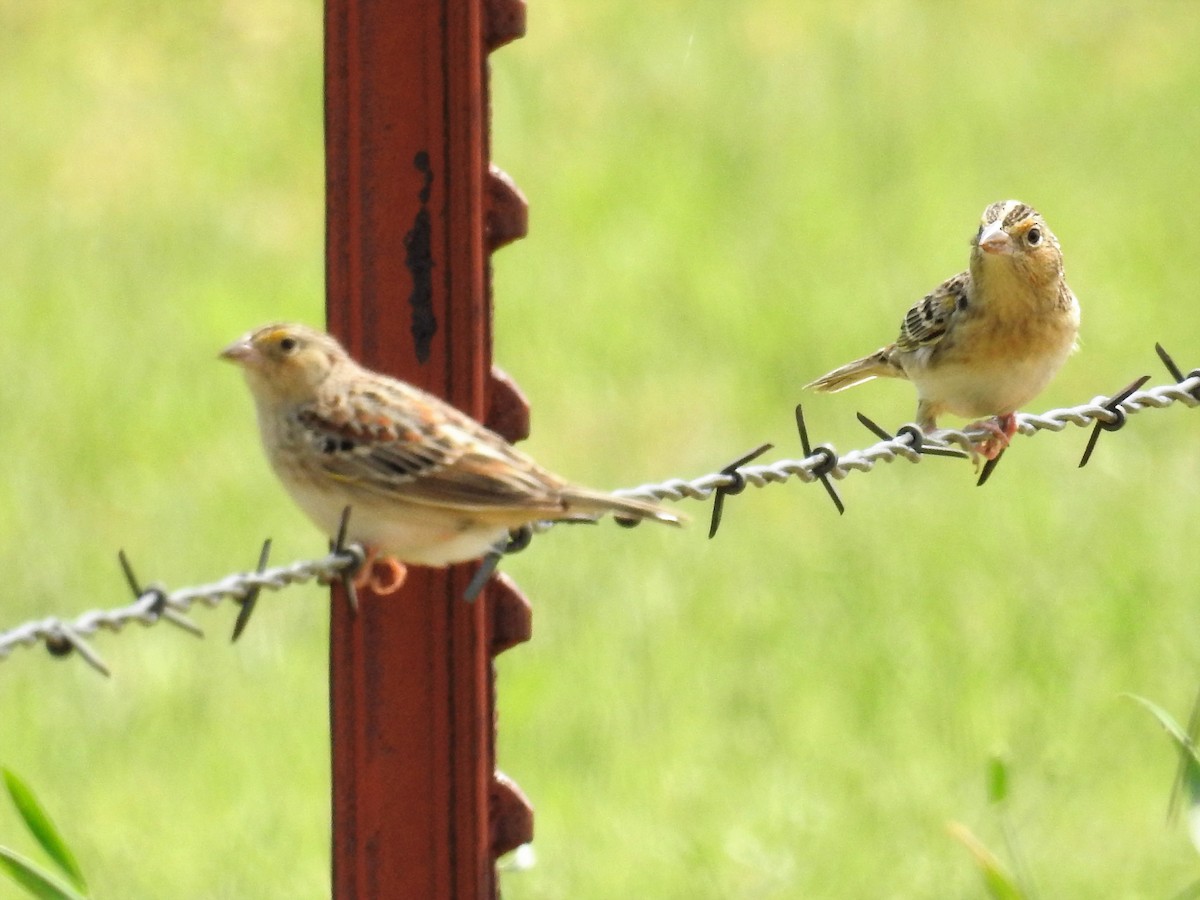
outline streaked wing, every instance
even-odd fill
[[[433,396],[391,380],[354,391],[337,402],[304,407],[296,418],[323,471],[352,489],[409,502],[468,509],[512,508],[561,509],[560,485],[525,456],[473,420]]]
[[[968,301],[967,290],[969,283],[969,273],[963,272],[946,281],[910,309],[903,320],[896,346],[903,351],[912,351],[920,347],[936,344],[946,332],[951,321],[958,312],[966,309]]]

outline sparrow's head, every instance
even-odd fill
[[[1006,267],[1035,285],[1043,285],[1062,277],[1062,256],[1058,241],[1036,209],[1016,200],[1007,200],[991,204],[984,210],[979,228],[971,243],[972,272],[995,270]]]
[[[224,349],[219,356],[241,366],[252,390],[259,399],[306,400],[335,368],[349,361],[349,356],[337,341],[328,335],[302,325],[274,323],[256,329]]]

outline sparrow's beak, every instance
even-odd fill
[[[255,356],[255,350],[248,338],[243,338],[227,346],[219,355],[219,358],[240,364],[244,364]]]
[[[979,238],[978,245],[986,253],[997,255],[1008,255],[1012,254],[1014,247],[1012,239],[1003,229],[1002,222],[998,221],[985,227]]]

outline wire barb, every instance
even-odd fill
[[[820,455],[824,459],[810,470],[812,475],[819,479],[840,515],[844,514],[845,506],[829,477],[836,469],[838,464],[838,457],[836,451],[830,446],[818,446],[815,450],[811,447],[803,414],[802,404],[797,404],[795,411],[795,418],[805,459]]]
[[[254,610],[261,591],[261,585],[252,586],[240,603],[240,607],[231,636],[231,643],[237,641],[243,632]],[[261,575],[265,569],[269,558],[272,542],[269,537],[264,542],[260,552],[256,572]]]
[[[1178,385],[1190,379],[1195,378],[1200,380],[1200,369],[1195,369],[1185,376],[1180,368],[1159,342],[1155,344],[1155,351]],[[1189,392],[1192,397],[1200,402],[1200,384],[1192,388]]]
[[[521,552],[527,548],[532,541],[533,535],[533,528],[529,525],[525,525],[518,528],[511,530],[502,551],[504,555],[509,555]]]
[[[67,623],[59,622],[57,626],[58,633],[64,643],[94,669],[106,677],[111,677],[111,671],[101,658],[79,634]],[[62,653],[57,655],[67,655]]]
[[[925,436],[923,430],[915,424],[909,424],[902,426],[897,432],[896,437],[901,438],[905,436],[909,437],[910,445],[915,452],[919,454],[925,452],[924,442]]]
[[[998,464],[1005,451],[1005,448],[996,453],[994,457],[987,459],[982,468],[978,479],[976,483],[977,488],[983,486],[991,476]]]
[[[532,525],[525,525],[511,530],[506,538],[498,543],[484,556],[478,569],[464,592],[464,600],[469,603],[474,601],[482,591],[503,556],[519,553],[528,547],[532,541],[534,531]],[[617,523],[625,527],[636,525],[637,521],[616,519]],[[588,524],[596,524],[594,520],[586,520]]]
[[[367,555],[360,547],[356,553],[356,545],[348,545],[346,541],[352,506],[348,505],[343,510],[336,538],[330,542],[330,551],[333,556],[347,559],[350,564],[340,572],[338,576],[352,611],[356,615],[359,608],[358,597],[354,577],[367,561]]]
[[[121,549],[118,553],[118,559],[127,583],[135,598],[135,604],[142,608],[144,618],[148,621],[165,620],[197,637],[204,638],[203,630],[179,611],[172,608],[165,592],[160,586],[152,584],[144,587],[141,586],[133,571],[132,566],[125,551]]]
[[[1181,370],[1170,355],[1160,343],[1156,343],[1155,346],[1156,353],[1177,383],[1183,382],[1185,377]]]
[[[914,423],[907,424],[901,427],[894,436],[861,412],[857,412],[856,417],[861,424],[883,441],[899,440],[907,436],[913,451],[922,456],[936,456],[965,459],[970,457],[968,453],[960,449],[934,442],[936,435],[926,435],[921,428]]]
[[[1123,428],[1127,421],[1127,416],[1121,405],[1150,379],[1149,374],[1139,378],[1105,402],[1100,407],[1109,414],[1108,421],[1100,417],[1096,418],[1095,424],[1078,467],[1083,468],[1090,459],[1099,438],[1101,431],[1115,432]]]
[[[859,422],[881,440],[885,441],[889,441],[893,439],[893,435],[885,430],[871,419],[861,412],[857,412],[856,416]]]
[[[711,540],[715,535],[721,523],[725,497],[739,494],[746,488],[746,479],[739,469],[773,448],[773,444],[765,443],[735,460],[719,471],[721,476],[726,479],[726,483],[716,487],[708,536]]]
[[[472,603],[479,595],[496,569],[501,559],[506,552],[507,541],[491,549],[482,559],[478,568],[464,592],[463,599],[468,603]]]
[[[141,597],[142,591],[124,549],[123,548],[118,551],[118,559],[127,583],[135,597]]]

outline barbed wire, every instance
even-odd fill
[[[74,652],[102,674],[109,675],[111,671],[85,639],[101,630],[118,633],[134,622],[148,627],[167,621],[199,637],[205,634],[187,615],[192,606],[199,603],[212,608],[226,601],[235,601],[241,608],[233,639],[239,635],[259,594],[263,589],[274,591],[315,580],[324,584],[340,579],[361,566],[365,558],[362,548],[355,544],[332,548],[326,556],[266,569],[265,560],[270,544],[269,539],[264,545],[258,569],[229,575],[213,583],[168,592],[155,584],[139,587],[123,551],[118,555],[135,597],[131,603],[111,609],[88,611],[70,620],[51,617],[30,621],[0,634],[0,661],[5,660],[18,646],[32,646],[42,642],[52,655],[65,656]]]
[[[276,591],[310,581],[342,583],[352,604],[358,603],[351,577],[368,559],[361,545],[345,542],[349,508],[327,555],[268,569],[269,540],[264,543],[256,570],[228,575],[213,583],[168,592],[159,585],[140,586],[123,551],[118,556],[135,600],[121,607],[86,612],[68,621],[54,616],[31,621],[0,633],[0,663],[18,647],[42,644],[57,657],[75,653],[106,676],[110,670],[86,639],[102,629],[116,633],[135,622],[147,627],[166,621],[202,638],[204,632],[186,615],[196,603],[213,608],[228,600],[240,605],[232,639],[239,637],[262,590]],[[612,492],[620,496],[650,500],[714,500],[708,537],[716,535],[726,499],[746,489],[795,480],[822,483],[841,514],[846,509],[831,480],[842,480],[853,472],[871,472],[878,464],[904,460],[915,464],[928,454],[978,459],[978,442],[993,435],[987,428],[943,429],[929,436],[910,423],[891,435],[859,412],[858,419],[881,440],[867,447],[840,454],[829,444],[811,446],[801,406],[796,407],[796,421],[804,456],[765,464],[751,463],[773,447],[765,443],[713,473],[689,480],[675,478]],[[1121,430],[1129,416],[1148,409],[1163,409],[1180,402],[1188,407],[1200,406],[1200,368],[1185,375],[1160,345],[1155,345],[1158,356],[1176,381],[1141,391],[1146,375],[1109,397],[1098,396],[1090,402],[1039,414],[1017,414],[1017,432],[1028,437],[1042,431],[1061,432],[1069,425],[1094,428],[1079,466],[1087,465],[1101,432]],[[545,532],[556,523],[542,521],[514,535],[506,548],[488,554],[467,591],[466,600],[474,599],[503,553],[524,550],[534,533]],[[1000,459],[1000,454],[984,463],[978,484],[984,484]]]
[[[974,458],[980,441],[995,435],[983,426],[964,430],[942,429],[932,435],[924,434],[916,424],[907,424],[891,436],[860,412],[857,419],[882,440],[870,446],[841,455],[830,444],[810,447],[801,407],[796,409],[798,429],[805,454],[802,459],[787,459],[761,465],[745,464],[772,446],[764,445],[719,472],[689,480],[677,479],[615,491],[619,495],[637,499],[678,501],[684,499],[705,500],[714,494],[735,495],[749,486],[762,487],[796,478],[804,482],[823,481],[841,513],[845,509],[828,479],[842,480],[853,472],[871,472],[878,463],[890,463],[900,459],[915,463],[924,455],[947,455]],[[1124,427],[1129,416],[1148,409],[1163,409],[1180,402],[1189,407],[1200,406],[1200,368],[1184,375],[1162,346],[1156,343],[1156,352],[1176,381],[1144,390],[1138,390],[1151,376],[1143,376],[1110,397],[1099,396],[1079,406],[1053,409],[1041,414],[1017,414],[1017,433],[1030,437],[1041,431],[1061,432],[1069,425],[1094,428],[1079,465],[1088,464],[1101,432],[1115,432]],[[977,484],[984,484],[999,461],[999,455],[985,463]],[[709,532],[715,534],[719,511]]]

